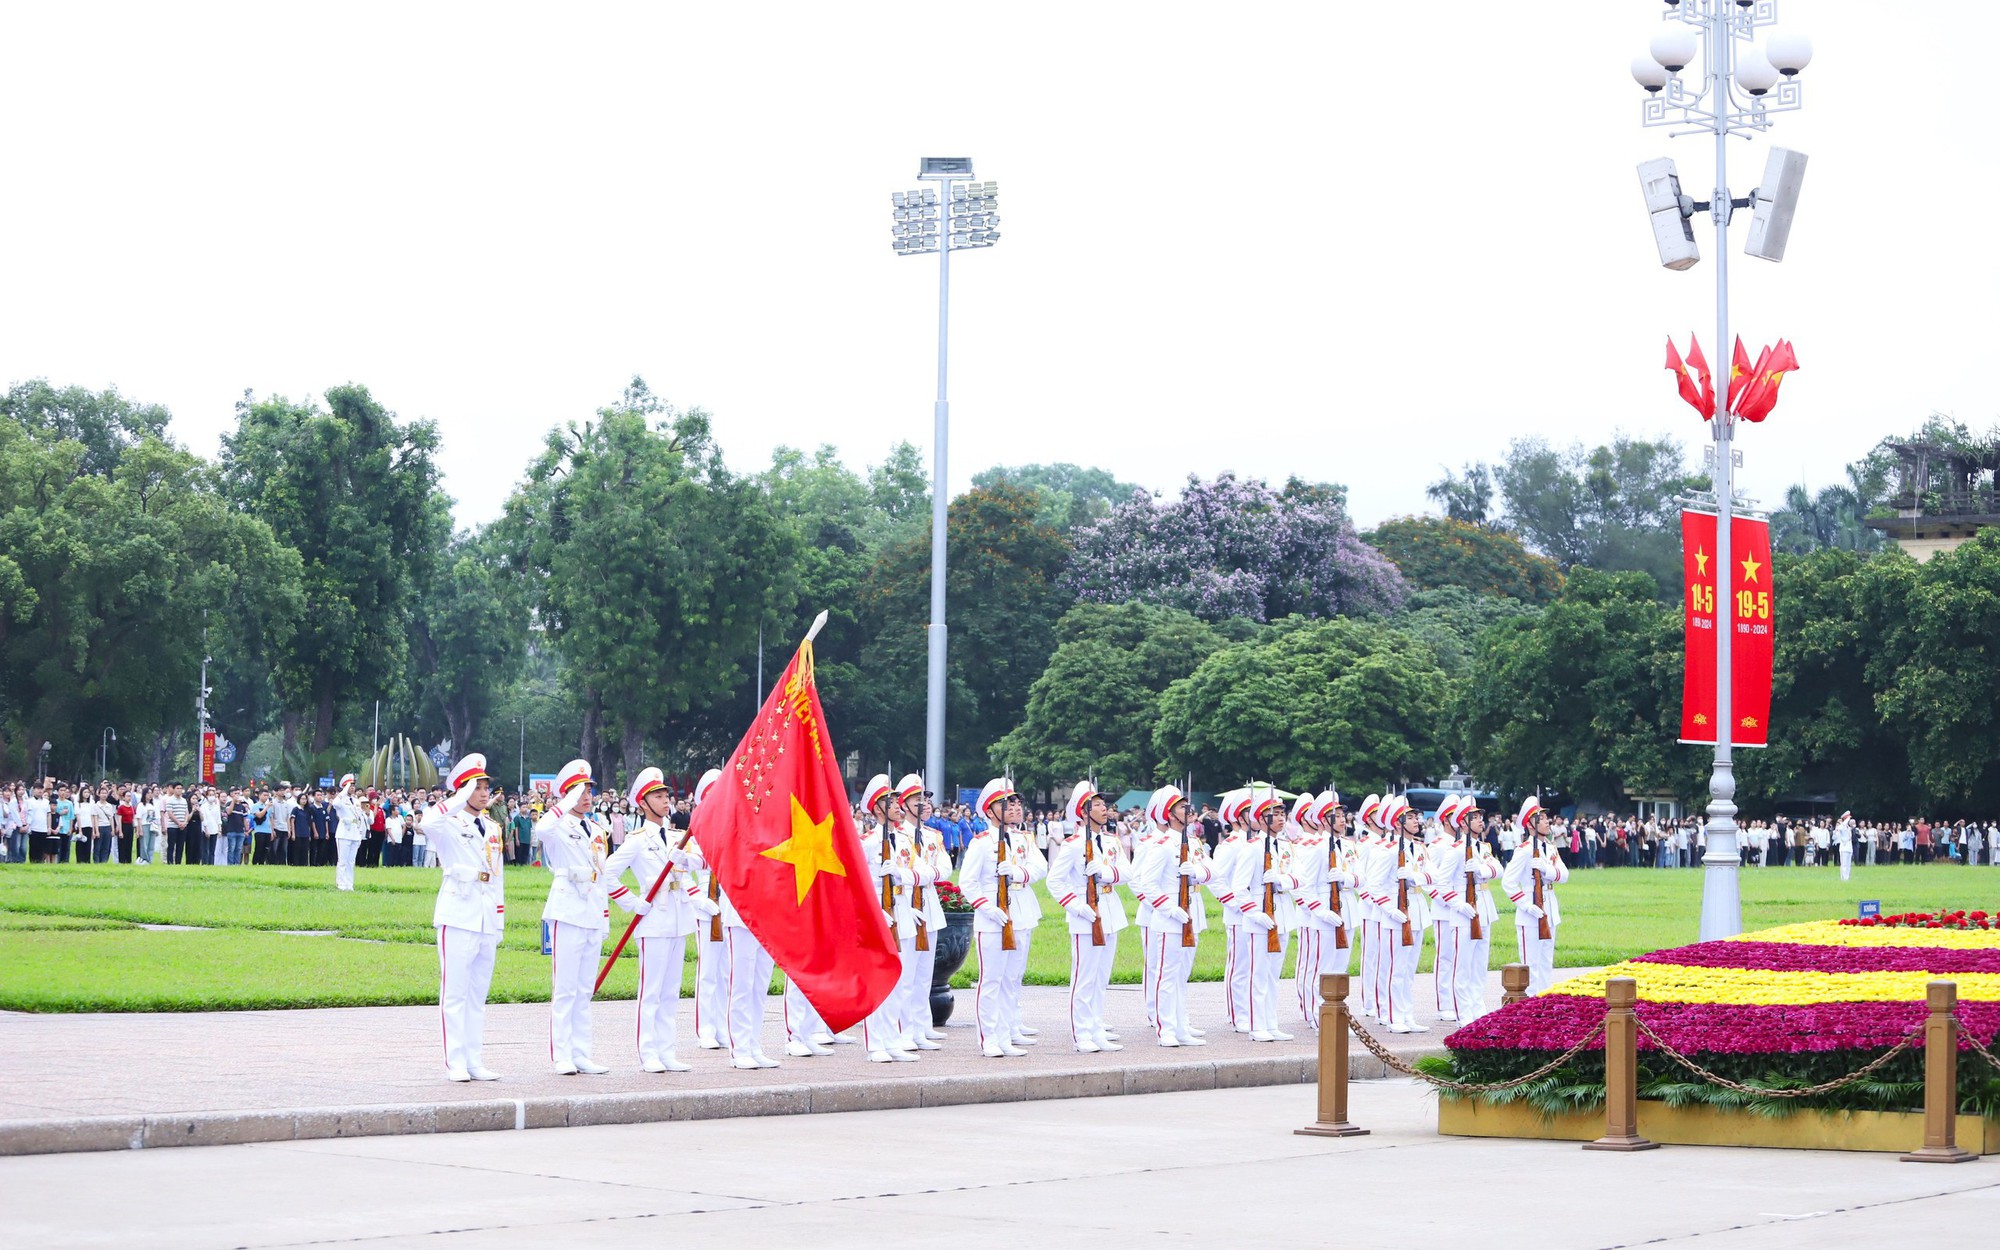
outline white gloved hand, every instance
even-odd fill
[[[1542,858],[1535,858],[1532,862],[1532,867],[1546,877],[1558,875],[1559,869],[1556,863],[1550,860]]]
[[[1065,910],[1069,915],[1080,922],[1088,924],[1093,922],[1097,919],[1097,915],[1087,903],[1079,900],[1066,905]]]
[[[1266,881],[1274,886],[1277,891],[1287,893],[1295,892],[1298,887],[1297,879],[1293,875],[1282,873],[1272,873],[1266,875]]]
[[[1024,881],[1026,877],[1025,870],[1017,863],[1010,861],[1003,864],[999,864],[996,869],[996,876],[1017,883]]]
[[[720,914],[720,907],[718,903],[701,895],[695,895],[690,898],[691,905],[703,916],[712,917]]]
[[[1246,912],[1244,918],[1247,923],[1260,930],[1267,931],[1275,929],[1275,919],[1261,911]]]
[[[1394,879],[1411,883],[1418,883],[1419,877],[1414,867],[1404,866],[1396,870]]]
[[[1004,927],[1009,921],[1008,913],[996,906],[990,904],[976,909],[977,914],[993,923]]]
[[[1390,923],[1401,924],[1408,920],[1406,913],[1393,907],[1385,907],[1383,912]]]
[[[1190,918],[1187,912],[1172,903],[1155,909],[1157,913],[1177,923],[1186,923]]]
[[[641,897],[627,895],[619,897],[618,902],[630,913],[642,916],[650,913],[654,905]]]
[[[1323,922],[1327,923],[1336,928],[1344,928],[1348,925],[1346,917],[1343,913],[1335,912],[1320,912],[1318,918]]]
[[[1085,871],[1087,875],[1101,880],[1108,880],[1112,875],[1112,869],[1106,860],[1100,857],[1092,860],[1086,867]]]
[[[1329,882],[1345,889],[1351,889],[1356,883],[1356,876],[1351,872],[1344,869],[1329,872]]]
[[[1524,901],[1516,904],[1515,908],[1517,915],[1533,920],[1540,920],[1545,914],[1544,910]]]
[[[1183,877],[1193,878],[1198,876],[1201,870],[1198,861],[1192,859],[1178,865],[1178,874]]]
[[[907,888],[913,884],[914,876],[910,869],[900,864],[891,864],[888,874],[899,887]]]

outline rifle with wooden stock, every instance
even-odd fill
[[[916,931],[913,948],[918,951],[929,951],[930,943],[924,909],[925,908],[924,887],[915,881],[914,866],[914,859],[917,852],[922,849],[923,825],[918,825],[913,833],[912,867],[913,879],[912,909],[915,917]]]
[[[1335,876],[1339,869],[1338,848],[1339,836],[1329,825],[1328,834],[1328,856],[1327,860],[1329,897],[1328,902],[1330,915],[1342,917],[1341,888]],[[1346,925],[1341,923],[1335,930],[1335,949],[1349,949],[1349,942]]]
[[[1102,917],[1098,914],[1099,890],[1097,877],[1088,870],[1093,866],[1096,832],[1090,827],[1086,816],[1084,831],[1083,863],[1085,868],[1085,896],[1087,904],[1092,910],[1091,938],[1093,947],[1103,947],[1105,939]]]
[[[1183,948],[1194,948],[1197,944],[1190,908],[1192,904],[1190,878],[1183,872],[1179,877],[1178,906],[1187,917],[1183,922],[1181,944]],[[1180,830],[1181,838],[1178,863],[1184,865],[1189,861],[1190,847],[1188,831],[1185,826]]]
[[[1471,940],[1477,941],[1483,937],[1483,926],[1478,914],[1477,881],[1474,865],[1473,836],[1469,828],[1462,835],[1464,862],[1464,895],[1467,905],[1472,909],[1469,934]]]
[[[1409,915],[1409,882],[1400,875],[1407,864],[1408,839],[1398,831],[1397,867],[1399,871],[1398,880],[1397,909],[1404,917],[1401,927],[1400,942],[1403,946],[1414,945],[1413,928]]]
[[[1546,901],[1544,879],[1543,875],[1539,869],[1531,869],[1532,877],[1532,903],[1541,914],[1538,919],[1537,936],[1539,940],[1547,940],[1553,937],[1546,910]],[[1539,851],[1545,843],[1544,839],[1530,835],[1531,860],[1540,857]]]
[[[996,822],[994,827],[996,836],[996,901],[999,908],[1008,915],[1001,932],[1001,948],[1006,951],[1016,950],[1016,935],[1011,917],[1010,898],[1010,878],[997,870],[1008,864],[1011,838],[1009,832],[1001,823]]]
[[[724,927],[720,909],[720,882],[711,863],[707,896],[708,900],[717,907],[717,911],[709,917],[709,942],[720,943],[724,941]],[[681,845],[685,846],[687,842],[694,835],[691,827],[688,835],[683,838]]]
[[[1267,952],[1275,954],[1282,952],[1282,938],[1276,925],[1275,888],[1269,877],[1273,870],[1273,836],[1267,829],[1264,836],[1264,856],[1263,863],[1264,881],[1262,906],[1264,914],[1272,920],[1272,927],[1266,931]]]

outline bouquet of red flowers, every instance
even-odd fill
[[[1992,929],[2000,926],[2000,917],[1990,915],[1986,910],[1939,910],[1935,913],[1919,912],[1842,919],[1838,923],[1845,926],[1866,927],[1899,927],[1966,930],[1977,929]]]
[[[939,880],[935,886],[937,897],[941,907],[946,913],[961,912],[970,912],[974,910],[960,889],[953,883],[947,880]]]

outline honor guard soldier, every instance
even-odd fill
[[[1382,798],[1374,794],[1368,794],[1357,809],[1357,836],[1353,868],[1357,879],[1353,922],[1361,948],[1357,1008],[1362,1017],[1380,1020],[1384,1013],[1376,1001],[1377,961],[1381,948],[1381,940],[1377,930],[1380,915],[1364,882],[1374,870],[1375,857],[1380,844],[1378,821],[1381,813]]]
[[[439,952],[441,1021],[446,1073],[454,1081],[499,1079],[482,1061],[484,1014],[496,953],[504,932],[505,902],[501,830],[483,814],[493,795],[483,754],[473,753],[460,760],[448,776],[452,796],[428,810],[423,829],[441,864],[442,876],[434,916]]]
[[[1111,814],[1109,803],[1088,780],[1077,783],[1065,811],[1068,831],[1049,856],[1048,888],[1058,905],[1064,909],[1071,941],[1070,1018],[1073,1045],[1078,1052],[1118,1051],[1123,1047],[1111,1039],[1104,1018],[1105,998],[1115,957],[1119,933],[1128,923],[1116,887],[1130,869],[1117,838],[1106,833]]]
[[[1226,828],[1212,858],[1214,877],[1207,888],[1218,904],[1223,919],[1225,948],[1224,991],[1228,1020],[1235,1032],[1248,1033],[1250,1010],[1249,960],[1241,948],[1243,940],[1241,912],[1234,906],[1235,896],[1231,883],[1235,865],[1251,840],[1247,827],[1253,793],[1247,788],[1227,792],[1219,799],[1217,813]]]
[[[941,1042],[945,1035],[934,1027],[929,1004],[938,946],[948,925],[936,884],[951,881],[954,868],[941,831],[927,823],[936,808],[922,789],[909,803],[914,864],[918,880],[914,906],[926,935],[916,951],[917,967],[912,983],[911,1021],[919,1049],[932,1049],[921,1044],[925,1041]],[[922,785],[922,779],[913,774],[907,780]]]
[[[766,1054],[761,1043],[766,1008],[775,962],[747,926],[725,890],[720,892],[720,905],[727,952],[726,979],[727,1016],[723,1039],[732,1053],[732,1067],[743,1070],[779,1067],[779,1061]]]
[[[1363,881],[1380,918],[1375,930],[1382,943],[1376,962],[1375,995],[1378,1007],[1385,1011],[1389,1031],[1400,1033],[1428,1032],[1428,1027],[1417,1023],[1414,1014],[1414,984],[1428,918],[1425,902],[1427,882],[1422,869],[1421,818],[1400,795],[1384,800],[1387,841],[1377,846]]]
[[[1463,831],[1466,850],[1474,884],[1473,902],[1479,921],[1478,934],[1468,938],[1466,959],[1462,960],[1457,979],[1457,988],[1461,1023],[1469,1022],[1484,1014],[1491,945],[1497,922],[1497,910],[1492,897],[1491,883],[1501,877],[1502,871],[1487,840],[1488,818],[1471,796],[1465,796],[1455,816],[1455,822]]]
[[[1016,1057],[1027,1053],[1018,1042],[1026,1036],[1018,1033],[1018,982],[1013,978],[1017,968],[1024,972],[1029,941],[1024,900],[1031,901],[1032,864],[1024,860],[1009,825],[1010,811],[1018,818],[1019,801],[1008,778],[993,778],[984,786],[976,802],[976,812],[988,825],[973,837],[965,852],[958,883],[974,910],[974,942],[979,959],[975,1006],[977,1038],[984,1057]]]
[[[356,776],[351,773],[342,776],[332,806],[337,823],[335,834],[338,857],[336,869],[336,890],[352,891],[354,887],[356,859],[360,846],[367,836],[368,818],[355,794]]]
[[[923,777],[911,772],[897,784],[897,798],[904,817],[895,827],[891,858],[910,872],[908,902],[913,932],[904,950],[902,974],[894,992],[899,1002],[895,1013],[902,1030],[898,1037],[903,1050],[937,1050],[942,1048],[930,1037],[929,985],[935,962],[935,941],[944,928],[943,911],[935,890],[939,876],[936,859],[924,848],[921,815],[926,798]]]
[[[1285,832],[1287,817],[1284,802],[1271,787],[1255,786],[1249,810],[1252,838],[1232,861],[1229,877],[1230,904],[1241,916],[1237,934],[1248,973],[1249,999],[1247,1020],[1249,1036],[1254,1043],[1290,1040],[1292,1035],[1278,1028],[1277,1001],[1287,928],[1279,904],[1296,883],[1280,866],[1288,853]]]
[[[704,1049],[719,1049],[727,1026],[728,1004],[726,986],[728,977],[726,931],[721,919],[720,888],[706,864],[706,853],[697,838],[690,844],[702,866],[696,873],[700,900],[696,907],[704,918],[698,922],[695,938],[697,969],[695,1020],[697,1044]],[[710,768],[697,782],[690,796],[691,821],[722,774],[719,768]]]
[[[1206,926],[1205,910],[1195,888],[1213,879],[1213,867],[1204,852],[1202,838],[1188,831],[1189,804],[1178,788],[1170,785],[1155,791],[1146,810],[1157,834],[1145,842],[1133,868],[1134,888],[1141,898],[1139,922],[1145,933],[1144,953],[1151,995],[1149,1016],[1154,1020],[1158,1044],[1165,1047],[1206,1045],[1205,1039],[1189,1024],[1186,1000],[1187,979],[1192,968],[1200,933]]]
[[[1300,910],[1299,947],[1295,971],[1296,988],[1302,1015],[1313,1028],[1318,1029],[1321,998],[1318,979],[1326,972],[1345,972],[1348,961],[1348,917],[1352,909],[1345,892],[1354,882],[1351,853],[1346,839],[1347,821],[1336,790],[1317,796],[1303,796],[1294,818],[1307,832],[1295,845],[1291,871],[1299,885],[1293,896]]]
[[[633,932],[638,941],[637,1039],[641,1069],[652,1073],[689,1071],[690,1065],[677,1059],[677,1013],[687,937],[695,931],[702,916],[694,904],[699,892],[692,872],[702,864],[687,837],[673,834],[666,825],[671,797],[660,769],[648,767],[637,774],[627,796],[641,823],[606,860],[601,879],[612,886],[608,897],[625,910],[640,916]],[[638,885],[636,892],[624,886],[621,877],[629,869]]]
[[[1548,836],[1549,818],[1538,797],[1532,795],[1523,802],[1519,818],[1521,839],[1504,872],[1504,885],[1515,907],[1514,918],[1521,960],[1530,970],[1528,994],[1541,995],[1553,982],[1556,927],[1562,922],[1553,886],[1567,880],[1567,869],[1551,846]]]
[[[1470,1007],[1461,1000],[1460,983],[1473,958],[1472,931],[1477,926],[1476,859],[1468,854],[1468,843],[1460,829],[1459,816],[1472,801],[1469,796],[1455,795],[1446,798],[1435,815],[1441,835],[1427,848],[1425,869],[1430,882],[1434,936],[1434,1008],[1440,1020],[1455,1023],[1469,1016]],[[1467,890],[1468,871],[1473,874],[1474,888]]]
[[[863,790],[863,806],[875,825],[862,839],[863,859],[869,864],[878,898],[882,900],[887,923],[897,941],[904,970],[913,956],[916,923],[909,904],[909,889],[916,877],[909,867],[896,861],[894,831],[906,818],[903,806],[887,774],[876,774]],[[904,1003],[900,992],[903,982],[901,973],[896,986],[863,1022],[863,1042],[870,1062],[915,1062],[914,1046],[905,1044],[905,1028],[900,1013]]]
[[[555,799],[535,830],[552,880],[542,918],[549,926],[551,959],[550,1058],[559,1075],[600,1074],[610,1070],[591,1059],[591,1009],[594,981],[609,924],[606,891],[607,836],[589,815],[594,805],[594,786],[588,761],[572,760],[557,774]]]

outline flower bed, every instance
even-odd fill
[[[1582,1039],[1602,1020],[1605,981],[1627,975],[1637,982],[1640,1018],[1674,1048],[1726,1078],[1767,1089],[1804,1087],[1851,1072],[1922,1028],[1927,982],[1946,978],[1957,983],[1963,1053],[1973,1038],[1989,1047],[2000,1032],[2000,931],[1985,912],[1952,911],[1879,918],[1877,924],[1832,921],[1797,924],[1656,952],[1560,982],[1544,994],[1486,1015],[1444,1038],[1450,1057],[1427,1062],[1432,1071],[1470,1082],[1503,1081],[1541,1066]],[[1811,1099],[1762,1099],[1709,1084],[1668,1059],[1642,1034],[1639,1040],[1640,1096],[1680,1105],[1707,1102],[1774,1112],[1804,1107],[1831,1110],[1912,1110],[1922,1105],[1921,1048],[1900,1055],[1871,1078]],[[1547,1078],[1487,1097],[1496,1103],[1524,1099],[1550,1115],[1602,1105],[1602,1042]],[[1984,1115],[2000,1113],[2000,1076],[1978,1055],[1964,1053],[1959,1068],[1961,1108]]]

